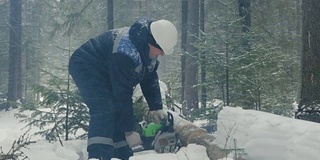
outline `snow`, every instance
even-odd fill
[[[152,152],[147,154],[136,155],[133,157],[129,159],[131,160],[148,160],[152,159],[167,160],[209,160],[209,159],[206,153],[206,148],[203,146],[198,145],[194,144],[190,144],[186,147],[182,147],[176,154],[170,153],[160,154]]]
[[[216,135],[217,135],[215,143],[221,147],[234,148],[236,143],[236,148],[243,149],[247,155],[247,160],[316,160],[320,159],[320,124],[276,115],[268,113],[250,110],[246,110],[239,108],[224,107],[218,116],[217,129]]]
[[[31,143],[25,148],[21,149],[24,154],[27,155],[30,160],[87,160],[86,144],[86,140],[77,140],[63,141],[63,146],[58,142],[54,142],[50,143],[43,138],[38,136],[31,136],[31,141],[36,141],[36,143]],[[2,149],[3,153],[7,153],[11,147],[14,141],[19,139],[19,137],[28,131],[29,134],[33,133],[39,129],[31,129],[29,130],[23,127],[27,124],[19,122],[19,120],[14,117],[14,113],[19,111],[15,109],[9,111],[0,111],[0,148],[0,154]],[[186,147],[181,148],[176,154],[171,153],[167,153],[159,154],[154,151],[148,151],[138,152],[129,160],[164,160],[162,159],[171,160],[192,160],[192,157],[204,157],[200,160],[209,160],[206,154],[205,147],[193,144],[191,144]],[[113,159],[116,160],[116,158]]]
[[[248,110],[244,110],[240,108],[224,107],[218,116],[217,129],[219,130],[214,134],[217,138],[215,143],[221,147],[232,150],[237,149],[236,153],[229,154],[228,158],[224,158],[221,160],[233,160],[235,154],[244,156],[247,160],[316,160],[320,159],[320,124],[316,123],[289,118],[258,111]],[[32,136],[30,141],[37,141],[21,149],[30,160],[83,160],[87,159],[86,144],[86,140],[77,140],[63,141],[63,146],[58,142],[54,142],[50,143],[41,137],[36,136]],[[209,160],[204,147],[199,145],[191,144],[180,149],[176,154],[170,153],[159,154],[153,151],[149,151],[137,152],[130,160],[185,160]],[[7,153],[11,147],[14,140],[17,140],[27,129],[22,129],[26,124],[20,123],[18,119],[14,118],[14,114],[18,111],[14,109],[9,111],[0,111],[0,143],[3,153]],[[29,132],[30,134],[38,130],[32,127]]]

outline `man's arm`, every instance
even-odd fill
[[[151,111],[156,110],[162,109],[163,107],[160,89],[159,80],[156,70],[157,70],[159,63],[158,61],[157,63],[154,70],[151,72],[146,71],[145,77],[144,78],[141,82],[140,84],[143,94],[146,99],[148,104]]]

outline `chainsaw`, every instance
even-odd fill
[[[153,122],[147,124],[146,120],[139,123],[141,127],[142,131],[141,135],[142,145],[138,147],[133,149],[134,152],[136,152],[148,150],[154,150],[159,153],[175,153],[180,149],[181,145],[176,133],[174,131],[173,124],[174,126],[174,121],[172,113],[168,112],[168,119],[167,117],[168,122],[164,122],[160,124],[157,124]]]

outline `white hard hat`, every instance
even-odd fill
[[[161,48],[164,52],[166,54],[172,54],[174,49],[174,47],[177,43],[178,37],[178,33],[176,28],[170,21],[166,20],[159,20],[152,22],[150,26],[151,33],[154,38],[156,42]]]

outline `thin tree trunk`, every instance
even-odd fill
[[[188,0],[182,0],[182,16],[181,33],[181,48],[183,53],[181,56],[181,99],[180,103],[184,103],[182,102],[186,99],[184,99],[185,81],[185,77],[186,63],[186,55],[185,55],[187,43],[187,29],[188,11]]]
[[[114,18],[113,11],[114,9],[113,4],[113,0],[108,0],[108,14],[107,18],[108,28],[109,30],[114,28]]]
[[[229,59],[229,47],[228,43],[224,44],[226,45],[226,105],[229,106],[230,104],[229,88],[230,81],[229,78],[229,64],[230,66],[229,62],[230,64]]]
[[[201,65],[201,106],[202,108],[206,108],[207,97],[207,93],[206,76],[206,60],[207,60],[206,56],[206,52],[201,52],[201,61],[200,59]],[[201,0],[200,3],[200,26],[201,34],[200,34],[202,38],[202,42],[205,43],[206,40],[205,39],[204,32],[205,34],[205,23],[204,4],[204,0]]]

